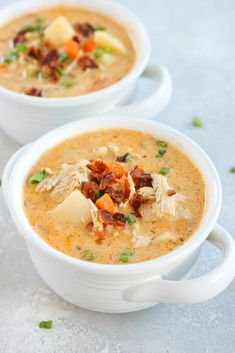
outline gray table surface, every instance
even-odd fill
[[[94,353],[98,352],[109,353],[235,353],[235,281],[222,294],[207,302],[195,305],[159,305],[141,312],[116,315],[95,313],[78,308],[64,301],[48,289],[38,276],[31,263],[23,240],[18,234],[6,208],[0,191],[0,344],[0,353]],[[152,62],[161,62],[170,70],[174,85],[174,93],[168,108],[157,117],[158,120],[177,128],[187,134],[200,144],[210,155],[219,171],[222,180],[224,197],[222,210],[219,221],[229,231],[235,236],[235,175],[228,172],[235,163],[235,59],[234,40],[235,0],[145,0],[121,0],[142,19],[149,29],[153,44]],[[205,245],[194,275],[203,274],[219,260],[219,254],[212,247]],[[9,157],[19,146],[0,131],[0,173]],[[37,328],[39,320],[51,319],[55,322],[53,329],[47,331]],[[195,129],[190,122],[195,114],[202,117],[204,125],[202,129]],[[149,89],[145,82],[138,96],[144,95]],[[0,6],[13,1],[0,0]]]

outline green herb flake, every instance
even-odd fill
[[[6,63],[10,63],[17,60],[18,58],[18,53],[14,51],[7,53],[3,56],[3,62]]]
[[[95,197],[95,202],[97,200],[105,194],[105,191],[104,190],[100,190],[96,192]]]
[[[99,58],[103,56],[103,55],[107,53],[111,53],[113,51],[109,48],[96,48],[93,52],[94,59],[95,58]]]
[[[192,121],[192,123],[195,127],[200,128],[204,125],[203,124],[201,118],[197,116],[195,116]]]
[[[35,21],[36,25],[42,25],[46,20],[46,18],[44,17],[38,17],[40,18],[36,18]]]
[[[169,175],[170,171],[170,169],[166,167],[162,167],[159,171],[159,174],[164,175],[164,176]]]
[[[96,31],[106,31],[106,27],[102,25],[97,25],[95,28]]]
[[[33,184],[37,184],[41,182],[46,176],[46,172],[45,169],[43,169],[35,173],[30,177],[29,182]]]
[[[164,149],[160,148],[155,156],[157,158],[161,158],[165,155],[166,151],[166,149]]]
[[[17,42],[16,47],[17,52],[21,53],[22,52],[26,52],[27,48],[26,44],[24,43],[18,43]]]
[[[85,250],[82,254],[83,259],[84,259],[88,261],[92,261],[94,258],[94,253],[90,250]]]
[[[133,253],[129,251],[126,251],[124,252],[120,255],[119,260],[120,262],[125,263],[129,262],[130,259],[133,255]]]
[[[125,163],[129,162],[131,160],[131,156],[128,152],[124,160]]]
[[[41,321],[39,324],[39,326],[40,328],[51,329],[53,325],[53,321],[51,320],[47,320],[49,321]]]
[[[60,54],[59,55],[59,61],[64,62],[66,62],[68,59],[69,58],[67,54],[66,53],[62,53]]]
[[[134,215],[130,214],[126,216],[125,215],[125,219],[127,223],[132,225],[136,223],[136,219]]]
[[[159,140],[160,141],[156,141],[156,145],[160,147],[165,148],[167,147],[167,143],[165,141]]]
[[[234,166],[230,168],[230,172],[233,173],[235,173],[235,166]]]
[[[55,69],[55,70],[58,74],[59,76],[63,76],[64,72],[62,68],[60,66],[56,66]]]

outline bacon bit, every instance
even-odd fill
[[[17,32],[16,36],[13,38],[13,42],[15,46],[18,43],[22,43],[26,41],[26,39],[25,34],[29,31],[27,30],[22,30],[18,32]]]
[[[42,57],[42,53],[40,49],[34,47],[30,47],[28,51],[28,55],[33,58],[39,61],[41,61]]]
[[[116,161],[121,162],[125,162],[125,161],[127,157],[128,155],[129,157],[129,153],[128,152],[123,155],[118,157],[117,157]]]
[[[168,190],[166,194],[170,197],[175,195],[176,193],[176,191],[172,189],[173,190]]]
[[[53,61],[57,60],[58,56],[58,54],[56,50],[55,49],[51,49],[44,57],[41,62],[42,66],[46,65],[50,66],[52,61]]]
[[[27,95],[32,96],[38,97],[42,97],[42,90],[34,87],[30,88],[27,88],[24,93]]]
[[[125,175],[126,177],[128,173],[126,167],[122,164],[119,162],[108,162],[107,165],[108,171],[113,174],[115,178],[119,179],[123,177]]]
[[[114,222],[112,215],[107,211],[105,210],[99,209],[97,213],[98,213],[98,216],[103,224],[106,225],[112,225]]]
[[[92,172],[96,173],[100,173],[100,174],[104,172],[105,171],[107,167],[105,163],[99,160],[92,160],[87,166],[87,168],[91,170]]]
[[[76,31],[81,33],[84,37],[88,37],[94,33],[95,32],[95,28],[91,25],[88,23],[76,23],[74,26],[74,28]]]
[[[107,186],[108,186],[117,180],[115,178],[113,175],[114,174],[108,173],[110,174],[107,174],[103,176],[102,177],[100,183],[100,188],[103,190],[107,188]]]
[[[136,166],[132,172],[130,173],[136,188],[137,189],[141,188],[139,187],[152,186],[152,178],[150,174],[146,173],[144,173],[143,169],[140,168]]]
[[[78,63],[83,71],[84,71],[89,68],[98,68],[98,66],[90,57],[85,55],[86,56],[81,57],[78,61]]]
[[[106,188],[106,191],[115,202],[120,203],[123,201],[124,201],[125,197],[126,190],[125,181],[123,180],[116,180],[115,182],[110,185]]]
[[[86,182],[82,182],[81,189],[81,191],[85,197],[90,199],[94,201],[95,200],[95,196],[99,188],[99,186],[93,181],[90,181]]]
[[[142,195],[140,194],[135,194],[130,200],[130,204],[134,211],[136,216],[139,217],[141,216],[139,212],[139,210],[140,206],[144,203],[144,199]]]
[[[131,188],[130,189],[130,184],[127,177],[125,179],[125,198],[128,198],[130,194]]]
[[[92,231],[93,226],[94,226],[93,222],[89,222],[86,227],[86,228],[89,232]]]
[[[104,231],[102,231],[96,228],[94,228],[92,232],[94,237],[95,237],[95,239],[96,243],[100,244],[105,239],[105,235]]]
[[[119,212],[118,212],[113,215],[114,225],[118,227],[124,227],[126,223],[125,215]]]
[[[78,43],[80,43],[80,40],[78,36],[76,34],[74,37],[73,35],[73,39],[72,37],[73,41],[74,41]]]
[[[48,80],[53,83],[57,83],[60,79],[60,75],[55,70],[51,70],[50,74],[49,75]]]

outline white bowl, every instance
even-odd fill
[[[221,206],[221,184],[216,170],[212,162],[202,149],[190,139],[178,131],[159,123],[127,116],[117,117],[111,115],[106,118],[101,117],[73,122],[48,133],[33,143],[20,149],[10,160],[5,169],[2,182],[4,195],[11,214],[19,231],[25,238],[30,255],[37,270],[48,286],[64,299],[76,305],[96,311],[111,312],[125,312],[143,309],[159,302],[166,303],[194,303],[209,299],[224,290],[234,277],[235,271],[235,246],[232,238],[223,228],[216,224]],[[114,127],[131,128],[152,134],[169,141],[187,154],[199,168],[204,176],[207,192],[207,205],[199,228],[191,238],[178,248],[164,256],[153,260],[135,264],[119,265],[106,265],[87,262],[71,257],[59,252],[47,244],[30,225],[25,215],[22,205],[22,189],[27,175],[32,166],[42,153],[50,147],[68,137],[87,131]],[[196,261],[201,246],[206,239],[223,250],[223,259],[217,267],[207,274],[195,279],[185,280],[191,273]]]
[[[169,74],[165,68],[159,65],[148,65],[151,48],[149,36],[144,26],[139,19],[126,8],[120,5],[107,0],[95,0],[87,2],[83,0],[71,0],[68,5],[75,5],[102,13],[113,18],[125,28],[127,29],[136,50],[136,61],[131,71],[122,79],[109,87],[103,89],[96,92],[76,97],[56,98],[43,98],[33,97],[14,92],[0,86],[0,101],[1,107],[0,124],[3,130],[13,139],[22,144],[27,143],[32,141],[51,129],[74,120],[81,119],[104,113],[114,109],[116,114],[131,114],[139,117],[152,118],[158,114],[166,105],[170,99],[172,87]],[[0,17],[0,26],[15,17],[31,11],[60,4],[68,4],[67,0],[35,0],[29,1],[17,2],[1,10]],[[157,83],[156,87],[151,95],[135,103],[125,104],[132,99],[135,93],[138,81],[141,76],[148,77],[154,79]]]

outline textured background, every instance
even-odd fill
[[[32,266],[23,241],[17,232],[6,209],[0,192],[0,331],[0,352],[9,353],[114,353],[235,353],[235,282],[223,293],[208,302],[195,305],[162,305],[137,313],[117,315],[99,314],[77,308],[65,302],[52,293],[40,279]],[[201,145],[211,156],[221,176],[224,194],[223,205],[220,222],[235,236],[235,175],[228,172],[231,165],[235,165],[235,140],[234,136],[235,124],[235,57],[234,40],[235,0],[156,0],[121,0],[142,19],[149,29],[153,43],[152,61],[164,63],[171,72],[174,85],[174,94],[168,107],[157,119],[175,127],[189,135]],[[211,247],[205,244],[195,275],[202,274],[218,261],[220,255]],[[8,158],[19,147],[0,131],[0,173]],[[47,319],[54,319],[54,329],[46,331],[38,329],[37,322]],[[203,129],[196,129],[191,124],[192,117],[196,114],[202,117],[204,124]],[[145,94],[149,89],[145,81],[139,95]],[[0,0],[0,6],[13,1]]]

